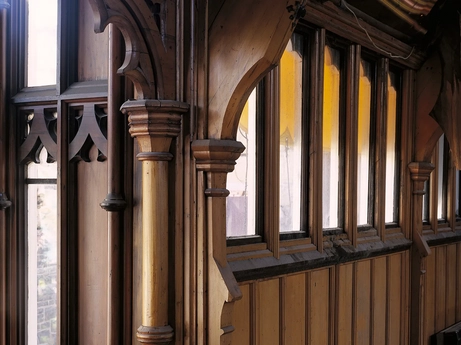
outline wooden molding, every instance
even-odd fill
[[[414,182],[413,194],[418,195],[425,195],[424,188],[424,184],[429,178],[431,173],[435,167],[432,163],[428,162],[413,162],[408,165],[411,174],[411,178]]]

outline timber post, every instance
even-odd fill
[[[142,325],[138,328],[137,335],[138,341],[144,344],[170,344],[174,337],[174,329],[169,325],[168,304],[168,233],[169,229],[168,218],[168,163],[174,156],[169,152],[172,139],[179,135],[181,124],[181,115],[189,110],[189,106],[183,102],[167,100],[135,100],[125,102],[122,106],[122,112],[129,115],[130,134],[138,140],[140,151],[137,157],[142,163],[142,239],[143,243],[142,252]]]
[[[207,210],[208,265],[207,279],[208,285],[212,282],[213,286],[208,286],[208,308],[209,312],[207,324],[209,344],[215,344],[226,345],[231,343],[231,335],[234,329],[232,322],[232,313],[234,302],[242,297],[242,294],[231,269],[227,262],[226,253],[226,197],[230,194],[226,188],[227,174],[233,171],[236,161],[245,148],[243,144],[237,141],[229,140],[207,139],[209,140],[197,140],[192,143],[192,149],[196,162],[197,171],[202,171],[206,173],[206,184],[205,191]]]
[[[413,183],[412,229],[412,238],[414,244],[411,255],[412,259],[411,276],[411,319],[411,345],[424,345],[424,325],[425,303],[425,291],[424,291],[426,276],[426,257],[431,254],[431,250],[422,235],[422,215],[423,197],[425,193],[424,188],[424,183],[429,179],[430,175],[434,168],[434,164],[427,162],[413,162],[408,165]]]

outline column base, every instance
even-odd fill
[[[174,332],[172,327],[168,325],[160,327],[155,327],[143,326],[141,325],[137,330],[137,338],[140,343],[145,344],[153,344],[151,345],[160,344],[170,344],[173,340],[174,336]]]

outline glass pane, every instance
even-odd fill
[[[438,139],[437,150],[438,150],[437,161],[437,216],[438,219],[444,219],[443,204],[443,192],[444,162],[444,134]]]
[[[390,72],[388,75],[388,92],[387,115],[386,162],[386,177],[385,200],[385,223],[395,222],[397,217],[396,210],[398,201],[395,197],[395,192],[397,187],[396,180],[397,176],[396,167],[396,143],[397,105],[398,97],[396,84],[397,80],[395,73]]]
[[[57,329],[57,295],[58,291],[57,280],[57,192],[56,183],[51,184],[28,184],[26,188],[28,201],[27,210],[28,256],[28,344],[45,344],[49,345],[57,343],[56,335]],[[42,176],[49,175],[49,171],[52,167],[56,171],[57,163],[50,164],[46,163],[47,152],[43,148],[40,157],[41,164],[30,163],[27,168],[27,172],[32,170],[34,174]],[[44,172],[40,172],[43,167]]]
[[[339,200],[339,166],[340,162],[339,151],[339,123],[340,95],[340,52],[327,46],[326,45],[325,50],[324,77],[324,91],[323,114],[323,191],[322,195],[323,205],[323,228],[333,228],[339,226],[338,210]]]
[[[28,27],[27,46],[27,86],[39,86],[56,84],[57,58],[57,0],[27,0],[28,9],[27,22]]]
[[[226,199],[226,231],[227,237],[253,235],[256,233],[255,214],[255,203],[256,179],[255,175],[256,167],[256,91],[254,90],[251,94],[242,112],[239,124],[237,136],[237,140],[243,143],[246,148],[237,161],[233,172],[229,173],[227,179],[227,189],[231,192]]]
[[[430,192],[429,187],[430,185],[429,180],[426,180],[424,184],[424,190],[425,194],[423,196],[422,214],[422,218],[424,222],[429,222],[429,204],[430,196],[429,198]]]
[[[368,208],[369,202],[368,198],[369,194],[369,181],[370,159],[370,117],[372,92],[371,85],[371,64],[362,60],[360,67],[359,90],[358,119],[358,174],[357,178],[358,186],[358,194],[357,217],[358,225],[362,225],[370,223],[369,220]]]
[[[461,216],[460,211],[460,175],[461,171],[457,170],[455,174],[456,178],[456,187],[455,194],[456,192],[455,201],[455,213],[457,217],[459,217]]]
[[[301,192],[302,136],[302,126],[301,122],[302,110],[302,36],[294,34],[287,47],[280,61],[280,148],[279,152],[280,156],[280,231],[287,231],[300,230]]]

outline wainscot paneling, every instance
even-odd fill
[[[241,284],[243,299],[235,303],[234,322],[235,329],[231,343],[240,345],[251,344],[297,345],[306,344],[345,345],[355,344],[360,345],[409,344],[408,334],[409,320],[409,262],[408,251],[395,254],[328,267],[260,281],[253,281]]]

